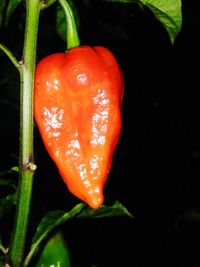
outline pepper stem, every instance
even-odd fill
[[[66,25],[67,33],[67,49],[69,49],[73,47],[79,46],[80,44],[80,42],[77,29],[75,20],[73,12],[71,7],[69,3],[65,0],[58,0],[63,9],[64,13],[65,13],[66,21],[67,27]]]

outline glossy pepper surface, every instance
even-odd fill
[[[36,67],[34,99],[34,113],[36,122],[47,150],[57,166],[60,174],[70,191],[76,196],[88,204],[91,208],[97,208],[104,202],[103,189],[104,185],[109,173],[112,161],[113,153],[118,142],[121,129],[121,104],[123,96],[123,80],[122,73],[115,58],[109,50],[103,47],[98,47],[80,46],[69,49],[66,53],[59,53],[48,56],[40,61]]]

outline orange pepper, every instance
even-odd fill
[[[35,79],[34,102],[34,111],[35,119],[44,143],[48,152],[58,168],[60,174],[71,193],[85,202],[92,208],[99,208],[104,201],[103,188],[108,176],[111,166],[114,151],[119,140],[122,123],[121,122],[121,106],[123,95],[123,76],[118,64],[112,53],[108,49],[98,46],[94,47],[84,46],[70,48],[66,53],[59,53],[48,56],[40,61],[36,68]]]

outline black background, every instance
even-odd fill
[[[125,91],[122,109],[123,117],[123,128],[120,140],[114,156],[111,172],[105,187],[105,204],[111,204],[117,199],[127,207],[129,211],[135,215],[136,219],[124,218],[115,218],[79,221],[73,220],[65,224],[62,228],[70,249],[73,267],[88,267],[94,264],[98,267],[110,266],[163,267],[200,266],[199,250],[200,226],[198,219],[187,214],[192,211],[198,211],[200,204],[200,192],[199,188],[200,170],[200,133],[199,106],[200,95],[199,90],[199,49],[200,45],[198,17],[198,10],[195,5],[195,1],[183,1],[183,24],[181,32],[172,47],[164,27],[158,23],[151,12],[147,9],[141,11],[136,5],[120,4],[114,4],[98,1],[91,1],[89,7],[81,1],[74,1],[78,10],[80,18],[80,26],[79,31],[82,44],[107,46],[115,55],[124,73]],[[35,160],[38,167],[35,177],[30,228],[30,237],[37,223],[47,210],[60,209],[68,210],[79,201],[69,193],[61,179],[53,163],[46,152],[36,128],[35,133]],[[17,164],[19,132],[19,114],[18,109],[19,99],[18,76],[8,59],[1,53],[0,58],[0,118],[1,124],[0,137],[1,159],[0,166],[3,170]],[[41,14],[38,41],[37,60],[49,54],[65,50],[65,44],[57,35],[55,29],[55,4]],[[2,28],[0,37],[5,44],[13,50],[16,57],[20,58],[22,50],[24,22],[24,6],[20,5],[11,19],[8,28]]]

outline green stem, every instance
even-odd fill
[[[8,57],[17,69],[20,71],[20,65],[19,63],[10,50],[4,45],[0,43],[0,48]]]
[[[78,34],[75,20],[72,9],[69,3],[65,0],[58,0],[63,9],[63,10],[65,14],[66,20],[67,38],[67,49],[69,49],[73,47],[81,45],[80,44],[79,38]]]
[[[26,6],[27,10],[23,57],[20,74],[21,82],[20,109],[20,163],[19,161],[20,169],[19,196],[13,235],[11,247],[9,253],[9,260],[12,267],[16,267],[21,266],[23,260],[26,237],[30,209],[34,171],[36,168],[33,161],[33,98],[34,78],[35,64],[36,48],[38,25],[40,9],[40,0],[26,0]]]

